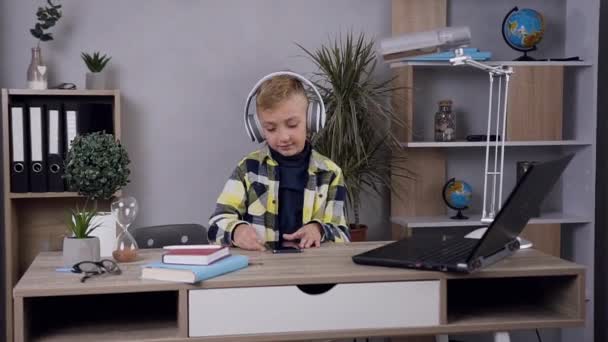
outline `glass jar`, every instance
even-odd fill
[[[456,121],[455,114],[452,110],[452,100],[443,100],[439,102],[439,110],[435,114],[434,126],[435,128],[435,141],[443,142],[452,141],[456,140]]]
[[[27,87],[30,89],[35,89],[39,90],[43,89],[47,89],[47,68],[44,64],[42,59],[40,47],[32,48],[31,55],[31,59],[30,64],[27,71]]]

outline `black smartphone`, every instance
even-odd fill
[[[274,254],[285,253],[299,253],[302,251],[301,250],[297,244],[298,243],[288,242],[266,242],[267,246]]]

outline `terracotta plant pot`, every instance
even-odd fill
[[[367,225],[359,224],[360,225],[350,224],[349,225],[351,237],[351,242],[357,242],[366,241],[367,239],[367,232],[368,228]]]

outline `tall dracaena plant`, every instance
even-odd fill
[[[313,81],[320,91],[326,107],[327,119],[325,128],[313,138],[312,143],[315,148],[338,164],[342,169],[348,193],[348,203],[352,210],[355,225],[359,225],[359,212],[362,188],[366,187],[379,195],[383,188],[390,188],[390,175],[409,178],[410,174],[403,164],[405,157],[403,153],[391,153],[401,149],[397,136],[391,131],[391,125],[406,126],[395,110],[391,97],[394,91],[400,89],[393,85],[393,78],[379,81],[374,73],[377,62],[372,41],[363,34],[356,36],[349,32],[344,39],[340,37],[312,51],[298,45],[319,69],[314,74]]]

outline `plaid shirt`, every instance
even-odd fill
[[[277,179],[277,169],[278,163],[272,159],[267,145],[261,149],[251,153],[241,161],[231,175],[217,201],[216,209],[210,219],[208,234],[209,241],[225,245],[233,245],[232,234],[235,227],[242,223],[252,224],[261,240],[266,241],[279,241],[278,210],[279,181]],[[344,242],[349,241],[349,231],[345,221],[344,208],[346,193],[341,169],[331,160],[312,149],[308,172],[308,178],[304,193],[303,214],[302,222],[306,224],[316,222],[323,226],[322,241]]]

